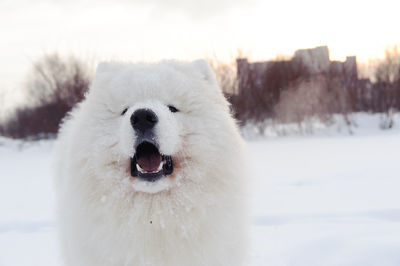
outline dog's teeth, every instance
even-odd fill
[[[145,173],[145,171],[141,168],[139,164],[136,164],[138,171],[142,172],[140,173]]]
[[[141,168],[139,164],[136,164],[136,166],[139,172],[144,173],[156,173],[162,170],[164,163],[164,161],[162,161],[159,165],[158,169],[154,171],[150,172],[148,172]]]
[[[162,161],[159,166],[157,170],[155,171],[157,172],[161,171],[161,170],[163,166],[164,162]]]

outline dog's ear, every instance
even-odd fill
[[[108,83],[109,83],[115,73],[116,72],[124,66],[124,64],[123,63],[111,62],[102,62],[98,64],[92,83],[89,91],[100,91],[104,90],[101,88],[106,88]]]
[[[210,83],[215,84],[217,83],[215,75],[209,64],[206,60],[202,59],[198,59],[200,60],[193,61],[192,64],[195,68],[196,70],[200,72],[204,79],[205,80]]]

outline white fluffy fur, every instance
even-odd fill
[[[200,60],[189,63],[166,61],[156,64],[134,64],[104,63],[99,66],[86,100],[74,109],[62,127],[56,150],[56,182],[58,201],[58,217],[63,255],[66,266],[145,266],[198,266],[230,266],[243,265],[246,258],[247,233],[246,228],[247,222],[243,149],[243,144],[236,125],[229,112],[228,104],[224,98],[206,61]],[[130,157],[135,153],[133,145],[136,138],[128,117],[138,108],[150,108],[160,117],[155,129],[161,152],[172,155],[175,165],[173,174],[154,183],[150,183],[130,177]],[[169,112],[168,105],[173,105],[180,110],[176,113]],[[125,115],[120,114],[125,108],[129,108]]]

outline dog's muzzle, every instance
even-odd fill
[[[131,159],[131,177],[137,177],[145,181],[154,182],[165,176],[169,175],[173,173],[173,161],[171,155],[165,155],[160,153],[158,148],[156,144],[146,140],[137,145],[135,155]]]

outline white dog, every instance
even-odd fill
[[[246,259],[247,229],[246,201],[244,196],[246,174],[244,169],[243,144],[236,125],[229,112],[229,106],[217,84],[213,72],[205,60],[190,62],[164,61],[157,64],[134,64],[104,63],[100,64],[86,99],[74,109],[62,127],[56,149],[56,179],[60,235],[65,266],[144,266],[198,266],[227,266],[244,265]]]

